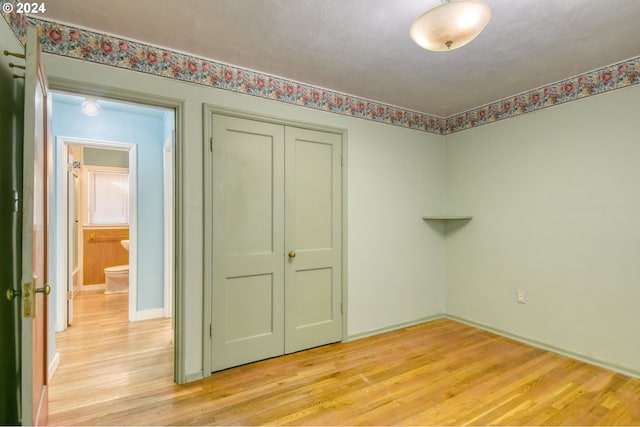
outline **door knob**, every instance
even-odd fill
[[[15,290],[11,288],[9,290],[8,288],[5,294],[7,300],[11,302],[12,300],[21,295],[21,291],[19,290]]]
[[[50,294],[51,290],[51,286],[48,284],[47,283],[44,287],[40,288],[36,288],[36,292],[41,293],[43,293],[48,296]]]
[[[5,296],[8,301],[11,301],[22,294],[21,290],[15,290],[11,288],[6,290]],[[49,295],[51,291],[51,286],[48,284],[44,286],[44,287],[36,289],[36,292],[43,293],[46,295]]]
[[[296,253],[295,251],[291,251],[288,253],[288,257],[291,259],[296,257]]]

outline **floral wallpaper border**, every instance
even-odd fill
[[[558,82],[493,102],[447,118],[442,118],[362,98],[341,93],[230,65],[121,38],[13,13],[5,14],[5,18],[18,37],[23,39],[27,26],[34,25],[38,27],[41,45],[44,52],[144,73],[259,97],[334,113],[444,135],[594,95],[640,83],[640,56]]]
[[[442,134],[449,134],[504,119],[562,104],[571,101],[603,93],[633,85],[640,84],[640,56],[608,66],[516,95],[446,118]]]
[[[440,134],[445,119],[313,86],[258,72],[241,68],[199,57],[164,49],[114,36],[77,28],[40,19],[8,14],[8,22],[19,38],[23,39],[26,26],[37,25],[42,51],[44,52],[144,73],[260,97],[273,100],[353,117]]]

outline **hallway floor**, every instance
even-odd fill
[[[171,331],[171,319],[158,319],[136,322],[128,322],[128,293],[105,295],[102,290],[80,292],[74,301],[74,323],[65,331],[56,335],[56,348],[60,355],[60,363],[49,385],[49,425],[77,423],[91,425],[91,419],[114,412],[118,401],[144,398],[146,394],[152,390],[168,388],[173,390],[173,349]]]

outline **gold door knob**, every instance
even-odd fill
[[[36,288],[36,292],[41,293],[43,293],[48,296],[50,294],[51,290],[51,286],[48,284],[47,283],[44,287],[40,288]]]
[[[13,301],[14,298],[22,294],[20,290],[15,290],[10,288],[9,290],[8,288],[5,294],[7,300],[9,301]]]
[[[296,257],[296,253],[295,251],[291,251],[288,253],[288,257],[291,259]]]

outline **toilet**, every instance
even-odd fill
[[[123,293],[128,292],[129,282],[129,265],[116,266],[108,267],[104,269],[105,277],[105,294]]]
[[[113,266],[104,268],[105,280],[105,294],[123,293],[128,292],[129,282],[129,265],[120,265],[118,266]],[[123,240],[119,243],[128,251],[129,249],[129,240]]]

